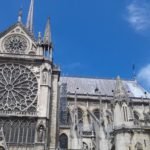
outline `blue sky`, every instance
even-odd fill
[[[63,75],[78,76],[95,77],[114,78],[119,75],[123,78],[128,79],[132,79],[132,65],[135,64],[136,68],[137,79],[147,87],[150,87],[150,46],[150,2],[147,0],[117,0],[113,1],[107,0],[35,0],[34,19],[34,31],[36,36],[38,31],[42,31],[43,33],[47,17],[50,16],[51,22],[52,35],[54,46],[54,60],[56,64],[60,65]],[[0,11],[0,31],[4,30],[4,29],[17,21],[18,8],[23,7],[23,22],[25,23],[30,0],[1,0]]]

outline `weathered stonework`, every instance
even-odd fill
[[[0,33],[0,150],[65,150],[69,149],[80,150],[150,150],[150,94],[141,87],[136,80],[122,80],[118,77],[115,79],[101,79],[87,78],[65,77],[60,77],[60,72],[59,67],[54,64],[53,59],[53,48],[51,39],[50,20],[47,21],[44,37],[39,33],[37,41],[32,33],[33,27],[33,8],[34,0],[31,1],[27,22],[27,26],[24,26],[21,21],[21,11],[19,14],[17,23],[6,30]]]
[[[61,148],[75,149],[94,150],[146,150],[150,149],[150,123],[149,119],[150,113],[150,94],[138,85],[136,81],[123,81],[119,78],[115,79],[93,79],[87,78],[65,77],[61,77],[61,81],[62,85],[66,84],[67,95],[66,96],[67,99],[66,110],[68,110],[69,118],[70,119],[68,123],[61,123],[60,130],[60,135],[66,135],[68,140],[66,141],[66,145],[63,145],[63,141],[65,143],[61,138],[59,143]],[[81,118],[81,113],[79,113],[79,109],[82,114],[82,120]],[[60,112],[60,123],[61,121],[61,114]]]

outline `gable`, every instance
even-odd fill
[[[21,24],[17,23],[16,25],[12,26],[8,29],[2,33],[0,35],[0,53],[4,53],[19,54],[26,54],[35,53],[36,55],[36,46],[37,48],[33,35]]]

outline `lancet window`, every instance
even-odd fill
[[[2,119],[1,118],[0,123],[1,128],[3,128],[4,135],[5,137],[6,143],[13,144],[17,144],[15,143],[22,144],[32,144],[34,143],[35,135],[36,124],[36,120],[26,120],[20,119],[22,120],[14,119],[11,120],[7,119]]]
[[[63,133],[63,134],[60,135],[59,140],[60,148],[64,150],[67,150],[68,148],[68,139],[67,135]]]

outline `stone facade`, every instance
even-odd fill
[[[0,150],[54,150],[58,149],[63,150],[69,149],[80,150],[150,150],[150,94],[139,85],[136,80],[121,80],[119,76],[115,79],[103,79],[66,77],[60,77],[60,72],[59,67],[54,64],[53,59],[53,48],[51,39],[50,22],[48,18],[43,38],[39,32],[38,39],[35,39],[33,32],[33,12],[34,0],[31,1],[26,27],[22,22],[22,11],[19,12],[18,21],[16,24],[11,26],[3,32],[0,33]]]
[[[118,77],[115,79],[101,79],[87,78],[65,77],[61,77],[61,83],[62,87],[67,89],[61,91],[66,91],[66,94],[61,94],[60,98],[60,102],[66,99],[67,103],[65,102],[66,106],[66,110],[61,110],[60,117],[60,134],[59,143],[61,148],[75,149],[92,150],[150,150],[150,94],[143,89],[135,80],[127,80],[129,81],[122,80]],[[62,135],[68,137],[64,141],[61,137]],[[66,121],[62,120],[62,118],[66,118]],[[63,96],[66,95],[66,98]]]
[[[60,72],[58,67],[53,63],[52,59],[52,46],[50,34],[50,29],[49,18],[45,30],[45,34],[43,40],[39,33],[38,39],[36,40],[31,29],[31,23],[28,24],[29,27],[23,25],[21,21],[21,13],[19,13],[18,22],[14,25],[11,26],[3,32],[0,33],[0,125],[1,129],[0,134],[0,149],[13,150],[49,150],[53,150],[57,148],[58,138],[58,112],[57,114],[59,103],[59,78]],[[31,1],[30,10],[28,17],[29,22],[32,20],[31,9],[33,5],[33,1]]]

